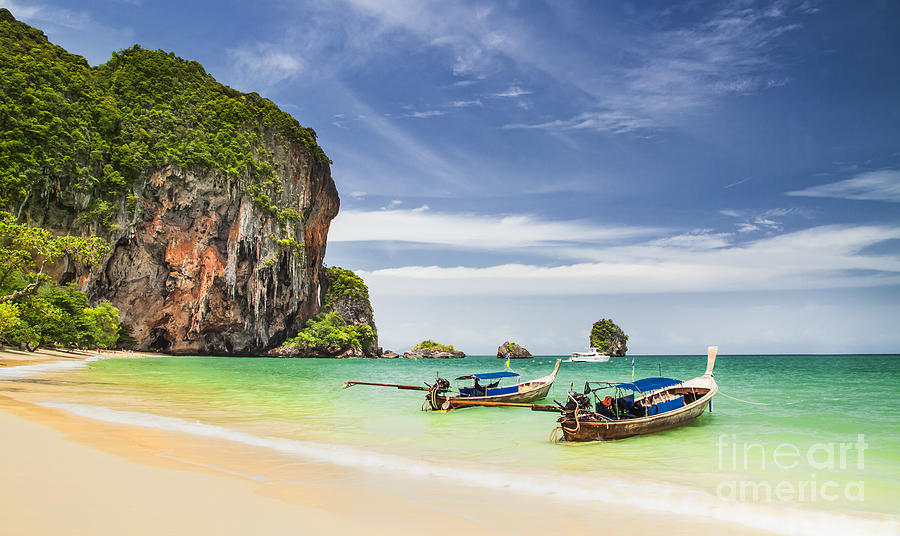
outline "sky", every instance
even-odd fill
[[[0,0],[17,18],[43,30],[51,40],[96,65],[135,43],[198,61],[220,82],[265,96],[319,134],[341,196],[341,210],[329,233],[326,264],[356,270],[369,285],[381,345],[400,352],[429,337],[472,354],[492,354],[504,340],[514,340],[537,354],[563,354],[585,349],[593,321],[612,317],[629,335],[630,354],[703,354],[707,345],[718,345],[722,354],[785,353],[900,353],[900,31],[900,3],[893,1],[693,1],[681,2],[341,0],[301,1]]]

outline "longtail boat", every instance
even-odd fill
[[[584,392],[569,391],[567,403],[552,405],[498,403],[493,405],[502,406],[527,407],[534,411],[558,412],[562,414],[558,419],[559,427],[553,432],[561,432],[564,440],[573,442],[614,440],[657,432],[681,426],[694,420],[708,408],[712,410],[712,397],[717,393],[718,387],[712,375],[718,347],[709,347],[708,352],[707,368],[703,375],[687,381],[661,377],[646,378],[630,382],[586,382]],[[605,389],[611,389],[614,396],[602,396]]]
[[[585,391],[581,393],[570,392],[567,404],[562,407],[563,414],[558,421],[563,437],[566,441],[606,441],[653,433],[681,426],[695,419],[711,406],[711,402],[718,389],[713,374],[717,347],[709,347],[708,352],[707,368],[703,375],[686,381],[660,377],[649,378],[623,383],[593,382],[598,387],[592,387],[590,382],[586,383]],[[604,389],[612,389],[615,395],[601,398]]]
[[[406,390],[418,390],[427,391],[426,400],[422,409],[449,410],[470,406],[485,406],[515,404],[527,405],[529,403],[546,398],[555,380],[562,360],[557,358],[553,371],[547,376],[524,382],[518,381],[514,385],[500,386],[501,381],[508,378],[521,379],[521,374],[509,371],[470,374],[458,377],[455,381],[473,381],[472,385],[459,387],[454,392],[449,381],[443,378],[436,378],[435,383],[422,386],[354,381],[344,382],[344,389],[353,385],[365,385],[391,387]],[[488,382],[487,385],[482,385],[481,381]]]

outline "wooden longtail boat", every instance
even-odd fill
[[[520,378],[519,374],[509,371],[473,374],[458,377],[456,380],[474,380],[474,385],[470,387],[461,387],[455,392],[451,389],[449,380],[437,377],[434,384],[422,386],[353,381],[346,381],[342,387],[347,388],[354,385],[365,385],[391,387],[399,389],[427,391],[426,398],[423,409],[429,408],[433,410],[450,410],[462,407],[479,405],[484,406],[511,404],[531,405],[529,403],[546,398],[555,380],[562,360],[557,358],[553,371],[547,376],[524,382],[518,382],[512,386],[500,387],[499,382],[505,378]],[[489,381],[488,385],[482,386],[479,381]]]
[[[546,398],[555,380],[562,360],[557,359],[552,372],[547,376],[505,387],[498,386],[498,381],[503,378],[513,377],[520,378],[519,374],[510,371],[464,375],[455,380],[474,380],[474,386],[459,388],[458,393],[434,391],[429,392],[426,398],[432,410],[450,410],[468,406],[480,405],[484,402],[497,402],[525,404]],[[487,386],[481,388],[479,380],[489,381],[496,380]]]
[[[717,347],[709,347],[706,371],[703,375],[684,382],[668,378],[647,378],[628,383],[608,383],[604,386],[593,388],[587,382],[584,394],[569,392],[569,403],[559,408],[563,414],[558,421],[563,437],[566,441],[606,441],[653,433],[681,426],[697,418],[711,405],[712,398],[717,392],[718,388],[713,376]],[[600,398],[597,391],[613,388],[617,395],[623,391],[632,391],[631,395]],[[589,394],[593,395],[594,402],[592,405]]]

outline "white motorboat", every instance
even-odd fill
[[[589,352],[573,352],[570,357],[569,362],[607,362],[610,360],[611,356],[607,354],[603,354],[597,351],[594,347],[590,347]]]

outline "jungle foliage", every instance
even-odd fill
[[[299,347],[312,355],[337,355],[348,349],[355,348],[361,349],[372,346],[375,340],[375,333],[368,324],[349,324],[336,312],[332,311],[321,313],[308,321],[305,328],[295,337],[285,342],[284,346],[292,346]]]
[[[305,147],[318,165],[329,161],[316,142],[316,134],[254,92],[247,95],[219,83],[196,61],[187,61],[160,50],[146,50],[137,45],[113,54],[109,62],[92,68],[85,59],[50,43],[42,32],[14,19],[8,10],[0,9],[0,138],[0,206],[20,215],[23,208],[37,199],[58,198],[79,206],[83,218],[106,226],[127,199],[132,184],[151,170],[170,165],[220,170],[228,180],[244,180],[255,202],[280,220],[297,221],[301,216],[268,200],[281,190],[272,157],[260,148],[263,137],[272,130]]]
[[[327,310],[333,310],[339,302],[361,304],[371,310],[368,288],[363,279],[352,271],[337,267],[325,267],[322,277],[328,281],[327,289],[322,298],[322,309]]]
[[[90,307],[86,296],[73,285],[59,286],[44,272],[44,267],[67,254],[73,262],[90,264],[97,261],[108,248],[101,239],[66,236],[55,236],[46,230],[19,223],[8,213],[0,212],[0,343],[22,345],[33,351],[41,346],[53,346],[95,348],[109,348],[116,345],[120,327],[118,310],[106,300],[94,308]]]

